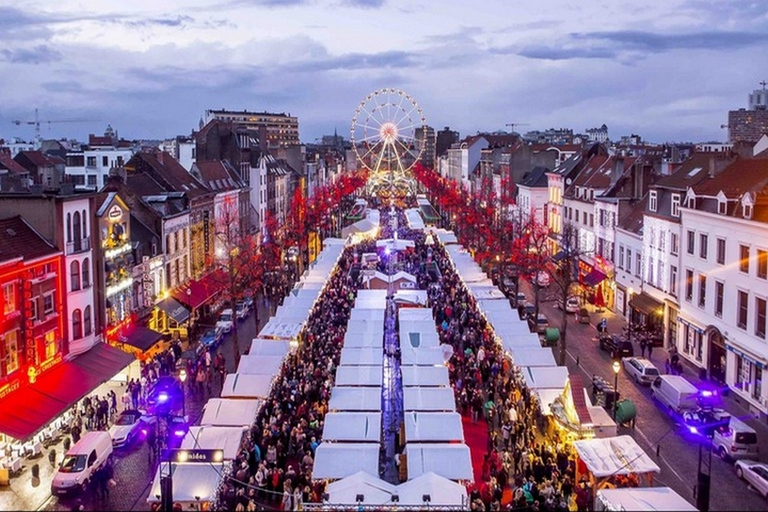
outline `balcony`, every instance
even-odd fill
[[[87,251],[91,249],[90,241],[90,237],[86,236],[81,239],[76,240],[72,242],[66,242],[66,254],[70,255]]]

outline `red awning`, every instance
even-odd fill
[[[0,401],[0,432],[23,442],[30,438],[83,397],[114,376],[134,360],[134,356],[104,343],[99,343],[87,352],[70,361],[63,362],[41,375],[34,384],[27,384]]]
[[[591,422],[591,416],[587,407],[586,399],[584,395],[584,387],[582,382],[581,375],[574,373],[569,374],[569,378],[570,388],[573,404],[577,414],[580,424],[583,425]]]
[[[189,280],[189,282],[176,288],[171,294],[175,299],[187,305],[192,309],[196,309],[203,305],[220,292],[224,287],[225,282],[220,273],[214,272],[205,276],[199,280]]]

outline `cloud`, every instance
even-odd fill
[[[352,7],[367,8],[380,8],[385,4],[386,0],[343,0],[344,4]]]
[[[323,71],[353,70],[392,68],[411,68],[419,66],[418,55],[402,51],[389,51],[371,54],[351,53],[319,60],[311,59],[298,63],[282,66],[286,71],[316,72]]]
[[[626,31],[615,31],[576,33],[571,35],[574,40],[589,41],[605,41],[612,44],[618,44],[621,49],[644,51],[655,53],[681,49],[726,50],[736,50],[751,46],[760,45],[768,41],[768,33],[763,33],[727,31],[714,31],[674,34],[662,34],[649,32],[624,30]]]
[[[19,64],[40,64],[53,62],[61,59],[61,53],[46,45],[40,45],[27,49],[6,49],[0,50],[0,57],[7,62]]]

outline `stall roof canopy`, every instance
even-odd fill
[[[352,331],[348,330],[345,334],[344,343],[344,348],[376,348],[381,351],[383,344],[383,324],[380,324],[381,326],[380,330],[362,331]]]
[[[605,507],[604,510],[620,510],[631,511],[635,510],[652,511],[667,511],[696,512],[698,509],[683,498],[680,494],[668,487],[641,487],[635,488],[630,487],[626,488],[602,489],[597,491],[597,500],[609,503],[610,508]]]
[[[660,469],[631,436],[624,435],[610,438],[597,438],[575,441],[574,446],[579,456],[593,475],[598,478],[615,475],[626,475],[638,473],[659,473]]]
[[[383,356],[381,348],[366,347],[362,348],[355,348],[343,347],[341,351],[340,365],[348,365],[352,366],[357,365],[383,365]]]
[[[455,412],[455,400],[453,388],[448,387],[404,387],[403,392],[404,411],[438,411]]]
[[[274,379],[274,375],[256,374],[231,373],[227,375],[221,391],[221,398],[264,398],[268,397],[272,387],[272,383]]]
[[[401,367],[403,386],[449,386],[450,384],[447,366],[442,365],[440,366],[405,366]]]
[[[522,369],[525,378],[526,384],[530,389],[557,389],[561,391],[565,389],[565,385],[568,380],[568,369],[565,367],[526,367]]]
[[[430,495],[429,507],[467,507],[468,502],[467,495],[467,490],[465,486],[430,471],[404,482],[397,486],[397,490],[399,497],[399,505],[404,506],[415,506],[424,507],[423,496]]]
[[[522,367],[555,367],[557,364],[553,355],[551,348],[532,348],[512,349],[511,352],[512,358],[515,364]]]
[[[438,229],[434,231],[434,232],[438,240],[442,243],[446,245],[453,244],[458,244],[458,239],[453,231],[449,231],[442,229]]]
[[[25,441],[82,398],[125,368],[135,359],[133,355],[103,343],[98,343],[93,348],[69,361],[60,363],[38,377],[34,384],[27,384],[0,400],[0,432],[20,441]]]
[[[335,383],[340,386],[368,386],[381,387],[383,380],[383,370],[381,365],[376,366],[370,365],[359,365],[353,366],[341,365],[337,367]]]
[[[280,356],[242,355],[236,373],[256,375],[266,375],[273,376],[277,375],[280,371],[284,357]]]
[[[229,399],[213,398],[208,400],[204,407],[204,411],[200,425],[250,427],[254,423],[255,418],[263,403],[263,400],[257,399]]]
[[[224,464],[218,463],[173,463],[172,468],[172,491],[173,501],[185,504],[207,503],[214,500],[217,489],[219,485]],[[160,480],[161,468],[158,467],[147,499],[148,503],[159,502],[161,494],[160,487]]]
[[[227,281],[225,276],[221,273],[215,271],[206,275],[199,280],[191,280],[173,290],[171,294],[175,299],[189,306],[193,309],[197,309],[223,290]]]
[[[401,345],[401,365],[407,365],[430,366],[440,365],[445,363],[445,352],[442,346],[436,347],[424,347],[414,348],[410,343]]]
[[[364,471],[370,475],[378,474],[379,458],[379,451],[380,447],[378,443],[338,443],[324,442],[317,446],[315,460],[311,478],[320,480],[327,479],[339,479],[344,478],[360,471]]]
[[[407,443],[405,449],[408,479],[412,479],[429,472],[433,472],[451,480],[470,480],[474,479],[469,447],[462,443]]]
[[[381,411],[382,407],[382,393],[381,386],[377,387],[334,386],[331,390],[331,394],[328,406],[329,411],[370,411],[374,412]]]
[[[239,452],[243,437],[247,430],[241,427],[201,426],[190,426],[189,430],[182,441],[181,445],[181,449],[223,450],[223,455],[225,460],[234,460]]]
[[[131,324],[120,336],[120,341],[125,344],[136,348],[143,352],[148,350],[163,338],[163,334],[142,325],[136,324]]]
[[[172,297],[168,297],[157,303],[156,307],[164,312],[176,322],[180,324],[186,322],[190,316],[190,311],[182,304]]]
[[[322,437],[323,441],[373,442],[378,443],[381,437],[381,412],[330,412],[325,416],[323,433]]]
[[[405,439],[407,443],[414,442],[463,442],[464,438],[461,417],[457,412],[424,412],[410,411],[404,413],[405,433]]]
[[[363,505],[379,505],[391,502],[391,496],[397,493],[398,486],[394,485],[368,473],[363,471],[361,471],[331,483],[327,486],[326,491],[328,494],[327,504],[331,507],[335,505],[339,507],[354,505],[358,505],[357,496],[364,495]]]
[[[385,313],[385,308],[374,308],[376,309],[354,307],[351,311],[350,316],[350,320],[354,320],[365,319],[380,323],[383,325]]]
[[[427,290],[396,290],[394,297],[395,304],[412,305],[424,307],[428,303]]]
[[[298,339],[304,326],[304,321],[285,321],[278,317],[271,317],[258,335],[259,337],[272,339],[293,340]]]
[[[286,340],[277,340],[261,338],[256,338],[252,340],[249,352],[249,355],[276,356],[286,356],[290,351],[290,342]]]
[[[410,209],[406,209],[404,213],[405,213],[406,218],[409,228],[414,230],[423,229],[425,228],[425,224],[423,219],[420,214],[418,209],[412,208]]]

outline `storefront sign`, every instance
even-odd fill
[[[43,373],[55,365],[62,361],[62,357],[61,353],[57,353],[55,356],[45,361],[40,364],[39,373]]]
[[[17,377],[13,380],[3,385],[0,389],[0,399],[1,399],[20,388],[20,378]]]
[[[172,450],[169,452],[170,460],[177,463],[193,462],[212,463],[219,463],[223,461],[223,450],[220,449],[216,450],[192,449],[188,450]]]
[[[108,214],[108,218],[112,220],[120,219],[123,215],[123,210],[116,204],[109,210]]]

